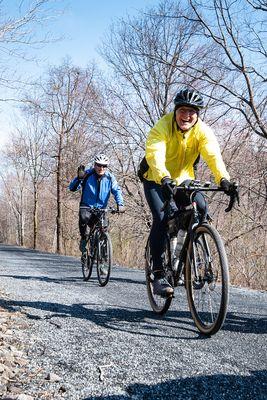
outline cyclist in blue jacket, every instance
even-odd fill
[[[82,192],[79,211],[79,228],[81,237],[80,244],[80,250],[82,253],[86,251],[86,245],[89,235],[88,227],[92,227],[96,221],[96,217],[90,210],[91,207],[102,209],[106,208],[110,197],[110,192],[113,195],[117,205],[117,210],[120,212],[124,212],[123,198],[121,189],[114,175],[107,170],[109,160],[107,156],[103,154],[98,154],[94,159],[94,164],[93,168],[87,169],[82,165],[78,167],[77,175],[71,182],[69,186],[70,191],[74,192],[82,188]]]

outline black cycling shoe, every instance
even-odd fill
[[[155,278],[153,282],[153,291],[154,295],[159,295],[163,297],[167,297],[173,295],[174,291],[173,288],[167,280],[167,279],[163,277],[161,278]]]

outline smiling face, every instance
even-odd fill
[[[197,110],[191,107],[186,106],[182,106],[177,109],[175,114],[176,120],[178,126],[182,131],[186,131],[190,129],[194,126],[197,121],[198,117],[198,113]]]

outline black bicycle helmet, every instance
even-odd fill
[[[175,107],[177,108],[180,106],[189,106],[194,108],[198,110],[202,109],[204,106],[204,102],[202,97],[199,92],[193,89],[187,88],[180,91],[179,91],[174,100]]]

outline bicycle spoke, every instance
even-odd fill
[[[101,286],[105,286],[108,282],[109,280],[112,263],[112,247],[110,238],[108,234],[109,233],[103,233],[99,240],[98,244],[97,259],[97,274],[99,283]]]
[[[147,241],[145,258],[146,262],[145,269],[146,275],[146,279],[147,291],[150,304],[153,310],[157,314],[162,315],[166,313],[170,306],[173,297],[163,297],[159,295],[155,295],[153,291],[153,283],[154,279],[153,268],[152,258],[150,252],[150,247]],[[168,265],[170,255],[166,247],[165,258],[165,265]],[[170,279],[173,285],[172,276],[167,275],[166,277]]]
[[[85,254],[84,252],[81,258],[82,270],[84,280],[87,281],[90,279],[92,272],[92,261],[89,254],[88,250],[87,248]]]
[[[208,225],[204,227],[197,228],[197,233],[190,251],[187,253],[187,279],[189,283],[187,290],[189,304],[191,312],[198,329],[202,332],[211,334],[217,332],[220,328],[225,319],[228,297],[228,272],[227,261],[223,245],[216,230]]]

